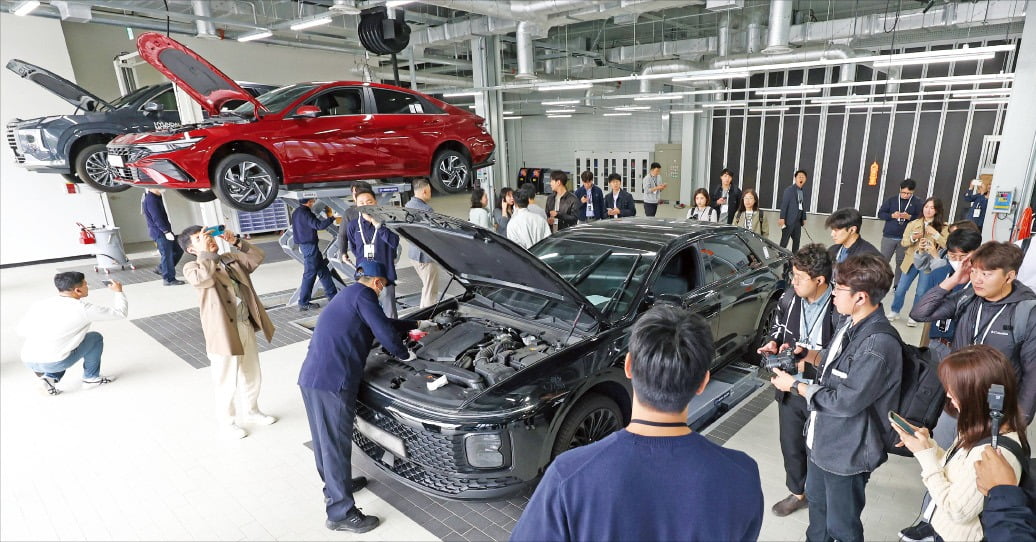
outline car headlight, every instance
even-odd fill
[[[181,139],[158,143],[153,143],[139,144],[138,146],[146,149],[152,153],[161,153],[184,149],[192,147],[205,138],[203,137],[195,137],[197,138]]]
[[[502,467],[504,464],[504,457],[501,451],[502,443],[502,438],[500,434],[496,433],[483,433],[479,434],[470,434],[465,437],[465,448],[468,464],[474,467],[481,468],[487,468]]]
[[[45,148],[41,129],[20,129],[16,131],[16,143],[20,151],[25,152],[38,152]]]

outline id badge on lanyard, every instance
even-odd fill
[[[375,245],[372,243],[364,244],[363,252],[364,258],[369,259],[373,259],[375,256]]]

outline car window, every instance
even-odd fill
[[[170,89],[159,94],[149,101],[157,103],[163,107],[163,111],[177,111],[178,109],[174,91]]]
[[[362,113],[362,97],[360,88],[340,88],[322,93],[308,101],[306,105],[316,105],[320,110],[320,116],[332,116],[355,115]]]
[[[282,87],[260,95],[257,99],[263,105],[265,109],[272,113],[277,113],[283,110],[305,94],[313,90],[317,86],[312,84],[298,84]],[[247,102],[234,109],[233,113],[238,116],[248,118],[254,115],[254,106],[251,102]]]
[[[126,95],[114,99],[110,101],[113,108],[118,109],[133,103],[137,100],[142,98],[145,95],[154,91],[155,87],[153,86],[146,86],[135,90]]]
[[[418,97],[410,94],[378,88],[374,88],[373,91],[377,112],[381,114],[422,114],[426,112],[424,105]]]
[[[711,283],[722,280],[737,274],[742,270],[752,267],[758,263],[758,259],[737,235],[731,233],[717,235],[707,238],[701,242],[701,249],[702,261],[705,272],[705,283]]]
[[[657,295],[661,294],[679,296],[681,297],[696,288],[699,283],[697,269],[696,251],[693,247],[689,247],[674,255],[664,266],[655,280],[651,290]]]

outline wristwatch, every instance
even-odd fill
[[[800,396],[800,394],[798,390],[798,385],[801,383],[797,381],[789,388],[789,393],[796,396]]]

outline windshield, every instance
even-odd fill
[[[556,271],[563,278],[568,281],[610,320],[617,320],[626,313],[645,279],[656,254],[630,248],[611,246],[565,238],[547,238],[530,249],[533,254]]]
[[[119,109],[133,103],[144,95],[154,90],[154,86],[146,86],[135,90],[126,95],[118,97],[110,102],[114,109]]]
[[[298,84],[279,88],[261,95],[257,99],[270,113],[277,113],[283,110],[303,95],[316,88],[316,85],[308,84]],[[252,117],[254,114],[254,106],[251,102],[247,102],[232,111],[234,115],[245,117]]]

